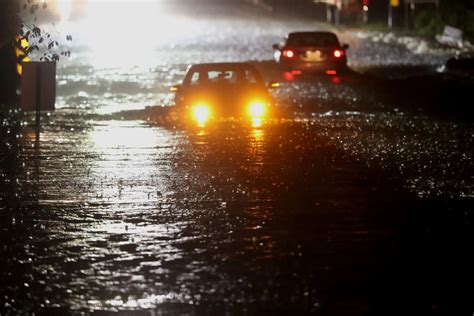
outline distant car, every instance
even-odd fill
[[[199,125],[204,125],[210,121],[222,118],[243,118],[259,121],[269,117],[272,111],[273,100],[267,88],[278,84],[273,82],[266,86],[258,70],[252,64],[236,62],[234,63],[212,63],[192,65],[187,72],[181,85],[174,86],[171,90],[176,92],[175,97],[176,108],[180,116],[194,121]]]
[[[297,32],[289,33],[284,43],[278,44],[273,44],[273,49],[275,50],[274,57],[284,71],[293,71],[295,70],[304,72],[321,73],[331,75],[335,75],[348,69],[347,68],[346,50],[350,47],[346,44],[341,45],[336,34],[331,32],[314,31],[310,32]]]

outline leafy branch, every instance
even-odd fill
[[[59,61],[61,57],[68,57],[72,54],[68,49],[61,50],[60,42],[58,42],[57,36],[41,28],[37,23],[39,10],[47,10],[48,5],[46,0],[26,0],[22,0],[23,2],[21,6],[21,24],[17,41],[17,47],[27,56],[31,56],[35,50],[36,51],[41,54],[40,61]],[[66,35],[66,41],[72,41],[72,35]],[[28,45],[22,45],[23,39],[27,39]],[[52,24],[55,27],[54,21]]]

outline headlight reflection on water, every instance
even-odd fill
[[[262,127],[263,123],[263,122],[262,118],[258,118],[258,117],[256,118],[252,118],[251,120],[251,124],[253,128],[258,128]]]
[[[258,128],[254,128],[251,133],[252,139],[255,142],[260,142],[264,140],[264,134],[263,130]]]
[[[124,150],[129,149],[154,148],[158,143],[158,138],[156,132],[152,129],[142,126],[140,122],[131,122],[127,123],[121,122],[108,122],[109,124],[103,128],[98,126],[90,135],[92,141],[96,148],[101,151],[105,151],[112,149],[123,148]]]
[[[166,183],[159,180],[162,174],[166,170],[166,166],[157,165],[156,161],[163,155],[168,155],[175,142],[175,138],[167,130],[151,128],[139,122],[134,121],[130,122],[103,122],[108,124],[95,127],[90,133],[89,137],[93,150],[101,158],[96,160],[90,171],[91,194],[95,194],[95,200],[120,203],[127,201],[153,201],[161,196],[157,193],[167,191]]]

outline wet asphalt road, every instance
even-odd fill
[[[141,121],[115,120],[111,121],[91,120],[77,124],[61,118],[45,126],[39,150],[34,148],[34,135],[28,127],[18,127],[19,140],[10,133],[8,155],[2,162],[2,254],[1,258],[2,310],[14,314],[20,311],[69,312],[86,311],[143,310],[166,314],[196,313],[301,314],[309,313],[366,315],[397,314],[408,309],[421,314],[472,309],[468,287],[472,279],[472,198],[426,192],[426,196],[410,190],[403,175],[424,180],[425,172],[411,169],[421,163],[403,156],[403,150],[417,143],[401,145],[393,138],[418,137],[424,141],[447,146],[444,140],[439,138],[443,128],[430,139],[430,130],[419,126],[433,124],[432,119],[414,121],[412,130],[394,131],[388,116],[376,122],[339,114],[307,120],[301,119],[277,121],[256,129],[239,123],[225,123],[206,129],[186,129],[150,125]],[[448,182],[471,183],[469,171],[459,169],[465,162],[455,167],[431,166],[429,172],[455,172],[446,176],[446,190],[454,190]],[[380,142],[379,134],[401,154],[371,148],[371,141]],[[362,153],[354,152],[354,138],[367,144]],[[371,150],[380,151],[380,160],[366,160]],[[443,163],[455,163],[451,157],[431,157]],[[438,181],[445,179],[441,175],[431,174]],[[405,158],[406,168],[397,163]]]
[[[472,315],[473,185],[473,141],[472,110],[462,101],[472,90],[472,79],[458,74],[438,74],[429,63],[422,67],[379,66],[364,74],[352,74],[336,82],[322,78],[286,82],[273,92],[283,115],[257,128],[242,122],[223,122],[203,128],[190,127],[168,119],[160,107],[119,112],[135,97],[146,104],[148,87],[136,88],[135,82],[151,74],[124,70],[65,67],[60,73],[59,110],[45,117],[40,143],[36,147],[31,116],[3,111],[1,115],[0,198],[0,314],[37,314],[153,315],[200,314],[300,315],[305,314],[338,315]],[[182,74],[182,63],[173,67],[160,67],[149,72],[163,82],[157,89],[163,97],[166,86]],[[268,79],[278,75],[272,61],[255,61]],[[111,78],[108,84],[103,73],[120,76]],[[355,46],[369,45],[353,38]],[[103,93],[103,105],[95,103]],[[109,106],[117,110],[100,111]]]

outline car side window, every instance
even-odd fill
[[[190,85],[197,85],[199,84],[200,74],[199,72],[195,72],[191,75],[190,80]]]
[[[258,84],[262,82],[262,78],[261,77],[256,69],[245,67],[238,69],[223,70],[219,69],[211,70],[195,70],[188,73],[184,81],[184,84],[190,86],[197,86],[205,84],[238,84],[243,83],[254,84]]]
[[[243,79],[248,83],[253,83],[251,84],[257,83],[257,79],[255,75],[251,70],[248,69],[244,71],[244,77]]]
[[[237,77],[235,71],[229,70],[218,71],[214,70],[215,71],[209,71],[207,72],[208,76],[210,82],[215,83],[236,83],[237,81]]]

